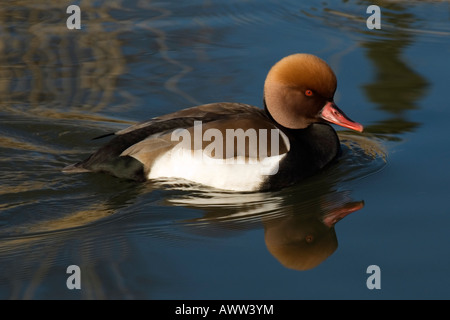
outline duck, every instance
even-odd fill
[[[290,186],[316,174],[335,161],[341,153],[340,139],[331,124],[362,132],[363,126],[349,118],[334,102],[337,80],[335,73],[325,61],[315,55],[306,53],[295,53],[282,58],[271,67],[264,82],[262,108],[243,103],[231,102],[216,102],[192,107],[143,121],[121,130],[94,139],[112,137],[109,141],[84,160],[65,167],[62,171],[66,173],[99,172],[107,173],[119,178],[135,180],[139,182],[164,180],[188,182],[223,190],[247,192],[274,190]]]

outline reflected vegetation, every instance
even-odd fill
[[[365,125],[365,132],[375,134],[387,140],[401,141],[400,134],[413,131],[421,124],[409,119],[407,112],[418,108],[418,102],[426,95],[429,85],[428,81],[414,69],[405,57],[405,52],[419,34],[425,33],[434,34],[443,32],[431,30],[426,30],[423,25],[419,30],[420,19],[408,10],[413,4],[409,2],[377,0],[379,1],[355,1],[354,6],[352,2],[343,1],[341,5],[342,10],[328,8],[326,5],[319,10],[304,11],[303,14],[311,18],[319,19],[325,24],[343,31],[349,31],[353,34],[362,36],[359,42],[359,46],[364,48],[368,60],[372,62],[374,73],[373,81],[362,86],[366,96],[376,107],[390,116],[374,124]],[[360,15],[369,5],[377,5],[382,8],[381,29],[377,30],[370,30],[365,27],[366,19],[369,15]]]
[[[122,210],[131,204],[144,186],[124,181],[117,181],[99,178],[90,180],[93,187],[86,191],[81,186],[71,188],[69,193],[66,188],[60,186],[60,190],[50,192],[45,185],[35,192],[46,194],[47,200],[41,196],[27,195],[36,202],[30,207],[29,203],[16,203],[18,208],[8,207],[2,212],[3,218],[8,218],[8,224],[2,224],[0,236],[0,258],[2,269],[0,276],[0,299],[34,299],[42,296],[41,288],[49,286],[53,283],[59,284],[53,290],[51,297],[64,298],[107,299],[123,299],[137,297],[123,288],[124,268],[129,268],[125,262],[130,256],[131,245],[130,240],[123,233],[120,222],[123,217]],[[71,292],[64,286],[66,275],[65,268],[73,263],[82,266],[83,278],[83,289],[78,292]],[[130,278],[138,275],[139,268],[135,268],[135,272]],[[18,199],[26,194],[20,189]],[[146,267],[145,259],[142,259],[142,268]]]
[[[407,111],[418,108],[417,104],[427,91],[428,83],[426,79],[415,71],[413,66],[407,64],[403,56],[404,52],[414,40],[415,35],[411,32],[417,20],[413,14],[406,12],[408,3],[385,1],[370,2],[383,7],[383,24],[389,26],[378,35],[379,39],[371,39],[371,41],[364,41],[360,44],[366,49],[366,56],[373,62],[375,73],[375,78],[373,82],[363,86],[367,97],[378,106],[378,108],[390,114],[390,118],[384,120],[370,127],[368,131],[384,134],[391,137],[414,130],[421,124],[407,119]],[[366,5],[370,5],[368,0]]]
[[[87,111],[94,113],[111,106],[114,95],[120,95],[115,84],[119,76],[126,70],[124,57],[118,37],[119,31],[107,29],[106,25],[114,20],[100,7],[95,7],[84,1],[83,10],[83,25],[85,29],[78,31],[68,30],[65,23],[68,16],[65,11],[68,2],[62,1],[44,2],[40,1],[17,3],[0,4],[0,23],[2,30],[0,37],[0,101],[3,109],[12,113],[24,111],[29,115],[44,117],[68,119],[72,113],[79,119],[81,114]],[[125,93],[123,97],[130,98]]]

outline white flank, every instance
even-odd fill
[[[245,163],[245,159],[241,157],[226,160],[220,159],[215,159],[200,151],[200,154],[194,155],[189,151],[183,148],[174,148],[161,156],[154,162],[147,179],[172,178],[181,178],[220,189],[238,191],[257,191],[269,174],[275,174],[278,169],[279,163],[286,154],[263,158],[263,161],[253,161],[250,163]]]

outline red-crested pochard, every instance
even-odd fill
[[[222,189],[241,191],[255,191],[275,189],[290,185],[316,173],[338,157],[340,150],[340,141],[335,131],[328,123],[332,123],[361,132],[364,126],[349,119],[336,105],[333,100],[337,84],[335,73],[322,59],[310,54],[293,54],[282,59],[269,70],[264,86],[264,109],[240,103],[221,102],[197,106],[142,122],[112,134],[115,137],[85,160],[65,168],[63,172],[106,172],[115,176],[140,181],[171,178],[187,180]]]

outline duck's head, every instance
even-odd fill
[[[336,89],[337,83],[336,77],[333,71],[324,60],[310,54],[294,54],[284,58],[278,62],[272,67],[267,76],[264,87],[264,97],[267,109],[270,114],[276,122],[285,127],[293,129],[302,129],[308,127],[311,123],[326,122],[332,123],[361,132],[363,131],[363,126],[349,119],[336,105],[333,100]]]

